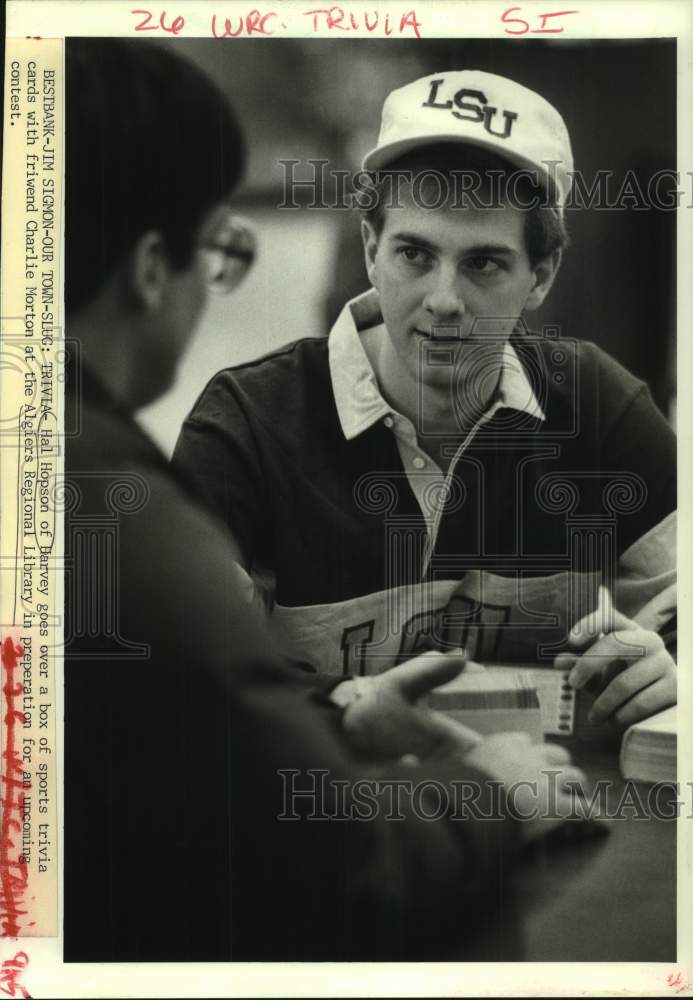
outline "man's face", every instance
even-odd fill
[[[200,253],[196,250],[192,255],[190,263],[180,270],[167,267],[157,309],[150,314],[150,334],[142,348],[147,355],[143,363],[142,377],[146,382],[146,391],[150,401],[168,390],[175,379],[179,362],[194,334],[207,305],[209,296],[206,265]],[[213,242],[229,211],[227,204],[219,204],[206,213],[194,237],[196,246],[201,247]]]
[[[366,224],[363,230],[369,276],[378,293],[385,323],[401,371],[392,375],[396,379],[405,373],[432,386],[450,386],[452,378],[473,384],[481,377],[493,377],[489,369],[498,363],[503,348],[525,306],[536,307],[538,278],[531,266],[525,244],[523,211],[507,206],[491,209],[445,207],[433,210],[415,204],[409,192],[403,191],[399,207],[384,209],[383,225],[379,236]],[[451,359],[449,365],[431,364],[428,353],[439,344]]]
[[[207,306],[209,297],[207,271],[201,249],[209,244],[214,244],[229,215],[229,206],[222,202],[209,210],[201,221],[194,238],[197,249],[192,255],[191,263],[186,268],[170,272],[166,297],[167,331],[172,354],[176,364],[192,337]]]

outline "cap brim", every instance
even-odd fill
[[[466,145],[487,149],[506,161],[537,174],[538,179],[554,198],[559,194],[555,181],[547,171],[542,169],[532,161],[515,154],[509,154],[492,141],[462,137],[458,134],[438,134],[432,135],[430,133],[424,136],[405,139],[375,148],[366,154],[363,160],[362,169],[369,172],[374,172],[385,168],[406,153],[418,149],[443,143]]]

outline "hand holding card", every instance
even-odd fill
[[[601,723],[610,718],[620,726],[630,725],[676,703],[676,666],[658,633],[644,629],[614,608],[609,591],[601,585],[597,609],[573,625],[567,643],[579,656],[568,653],[559,654],[556,666],[567,666],[569,660],[575,661],[568,679],[573,687],[586,690],[596,698],[588,717],[592,722]]]

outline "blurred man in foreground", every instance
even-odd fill
[[[67,44],[66,287],[67,332],[72,344],[67,423],[68,514],[66,519],[65,802],[65,958],[78,961],[418,958],[440,956],[466,936],[465,914],[474,912],[474,925],[499,896],[491,889],[505,880],[519,843],[554,827],[572,804],[563,784],[581,777],[560,748],[534,747],[517,734],[483,740],[416,704],[420,694],[457,674],[464,658],[429,654],[393,672],[342,711],[274,647],[266,622],[252,601],[227,534],[177,481],[163,457],[133,420],[132,413],[166,389],[212,288],[230,290],[252,258],[252,239],[230,215],[227,201],[243,169],[243,138],[222,96],[197,69],[149,43],[85,40]],[[438,786],[422,795],[432,813],[441,787],[448,805],[432,823],[403,796],[400,822],[386,819],[392,808],[376,799],[380,786],[431,780]],[[353,789],[367,778],[377,805],[364,815]],[[453,816],[448,804],[460,802],[459,787],[474,806]],[[551,819],[544,819],[551,790],[558,795]],[[355,753],[367,734],[371,759]]]

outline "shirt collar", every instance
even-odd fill
[[[381,394],[375,373],[360,338],[360,332],[383,324],[377,292],[373,288],[346,304],[329,334],[328,343],[329,367],[336,406],[345,439],[351,440],[365,431],[383,417],[394,412]],[[514,347],[508,342],[505,346],[498,390],[492,405],[494,411],[502,406],[527,413],[542,421],[546,419]]]

